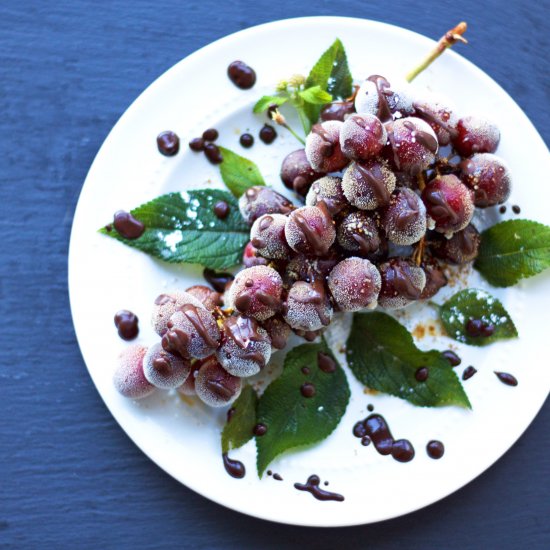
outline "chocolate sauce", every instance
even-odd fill
[[[138,318],[133,312],[126,310],[120,310],[115,314],[114,321],[115,325],[118,330],[118,334],[122,339],[127,341],[135,339],[139,333]]]
[[[227,418],[226,422],[229,423],[233,417],[236,411],[237,410],[233,407],[231,407],[227,412]]]
[[[246,313],[249,309],[252,303],[252,297],[251,293],[247,292],[243,292],[234,300],[234,304],[237,310],[241,312]]]
[[[509,386],[517,386],[518,384],[518,380],[512,375],[508,373],[495,371],[495,374],[502,383]]]
[[[386,122],[392,120],[392,115],[388,100],[388,96],[393,95],[390,89],[390,83],[383,76],[377,75],[370,75],[367,79],[375,84],[378,96],[377,118],[379,118],[382,122]]]
[[[239,141],[242,147],[249,148],[253,146],[254,142],[254,138],[251,134],[247,133],[243,133],[240,137]]]
[[[467,321],[465,328],[466,332],[470,337],[475,338],[479,337],[486,338],[492,336],[497,328],[493,324],[487,323],[479,319],[474,319],[472,318]]]
[[[254,70],[243,62],[238,60],[233,62],[228,66],[227,73],[229,78],[238,88],[245,89],[249,89],[253,87],[256,81],[256,74]]]
[[[322,352],[318,352],[317,357],[317,363],[320,370],[326,373],[331,373],[335,372],[337,367],[336,363],[331,356]]]
[[[222,455],[224,467],[226,471],[230,476],[235,478],[240,479],[244,477],[246,472],[245,467],[242,462],[235,460],[230,459],[227,454],[228,453],[223,453]]]
[[[443,456],[444,452],[444,446],[442,442],[436,440],[432,440],[428,442],[426,449],[428,456],[433,459],[439,459]]]
[[[232,274],[223,272],[217,272],[209,268],[205,268],[203,272],[203,276],[206,281],[218,292],[223,293],[228,283],[234,280],[234,276]]]
[[[223,157],[219,148],[213,143],[207,143],[204,147],[204,151],[205,155],[209,161],[213,164],[221,164],[223,161]]]
[[[226,401],[228,401],[234,396],[234,391],[230,388],[225,385],[223,380],[215,379],[209,379],[204,382],[206,388],[212,392],[212,393]]]
[[[210,128],[206,130],[205,130],[202,135],[202,139],[207,142],[211,142],[216,141],[216,140],[219,136],[219,135],[218,131],[214,128]]]
[[[507,209],[508,208],[504,205],[503,205],[499,207],[499,212],[502,214],[506,213]]]
[[[326,309],[328,301],[324,285],[321,280],[316,280],[311,283],[308,283],[304,281],[299,281],[294,285],[299,285],[302,287],[307,287],[308,291],[306,296],[302,297],[294,295],[293,298],[297,303],[308,304],[313,306],[323,326],[328,326],[330,323],[330,318],[326,313]]]
[[[354,176],[358,183],[360,189],[366,183],[376,199],[378,206],[382,206],[387,205],[390,201],[391,194],[389,192],[387,187],[379,165],[376,163],[369,168],[359,163],[354,164],[356,172]]]
[[[312,255],[319,256],[326,254],[326,248],[324,240],[314,227],[308,223],[308,221],[301,212],[296,212],[293,217],[293,219],[297,227],[301,232],[303,240],[307,248],[311,249]],[[327,225],[332,223],[329,212],[321,209],[325,216],[325,224]],[[319,208],[319,204],[325,204],[321,202],[317,205]]]
[[[468,366],[463,372],[462,376],[462,380],[465,381],[471,378],[477,371],[474,366]]]
[[[426,367],[421,367],[416,370],[415,375],[415,379],[419,382],[424,382],[428,380],[429,376],[429,369]]]
[[[408,120],[403,123],[404,126],[412,132],[414,132],[414,137],[416,141],[421,145],[427,149],[432,153],[436,153],[438,149],[438,144],[437,140],[433,135],[422,130],[419,130],[415,124],[409,120]]]
[[[372,441],[379,454],[384,455],[391,455],[396,460],[400,462],[407,462],[413,459],[415,455],[414,449],[411,443],[407,439],[394,440],[386,420],[381,415],[375,414],[371,414],[365,419],[355,424],[353,431],[353,435],[361,439],[364,446],[369,443],[363,443],[363,438],[368,437]]]
[[[315,396],[316,392],[316,389],[314,384],[306,382],[306,383],[302,384],[300,388],[300,391],[303,397],[307,398],[311,398]]]
[[[215,205],[213,210],[215,215],[220,219],[225,219],[229,215],[230,209],[228,203],[224,201],[220,201],[215,204]]]
[[[328,132],[323,128],[321,124],[314,124],[311,130],[312,133],[318,135],[321,139],[321,143],[319,147],[319,151],[323,157],[327,158],[333,155],[335,146]]]
[[[442,352],[442,354],[448,361],[452,367],[455,367],[461,364],[461,359],[454,351],[450,350],[445,350],[447,351]]]
[[[310,369],[307,367],[305,366],[301,368],[301,372],[306,375],[309,375],[310,373]]]
[[[280,474],[276,473],[273,474],[273,479],[280,481],[283,481],[283,479]]]
[[[306,483],[307,484],[295,483],[294,486],[297,490],[309,492],[314,497],[319,500],[324,501],[336,501],[340,502],[344,501],[344,497],[340,494],[335,493],[324,490],[319,487],[320,483],[320,478],[316,475],[310,475]]]
[[[123,237],[127,239],[137,239],[145,232],[145,226],[142,222],[138,220],[130,213],[123,211],[117,211],[114,216],[113,226],[118,233]]]
[[[204,148],[205,144],[203,139],[201,138],[193,138],[188,144],[190,149],[195,152],[200,152],[204,150]]]
[[[254,435],[260,437],[266,434],[267,432],[267,427],[265,424],[259,423],[254,426],[253,431]]]
[[[322,121],[344,121],[347,115],[351,114],[355,112],[355,107],[353,101],[344,101],[340,102],[333,102],[327,105],[321,110],[320,117]]]
[[[395,263],[390,263],[390,267],[385,271],[386,281],[389,287],[395,289],[398,293],[400,295],[411,300],[417,300],[421,294],[421,290],[413,284],[412,274],[408,265],[402,265]]]
[[[406,192],[397,194],[397,211],[394,222],[396,227],[399,231],[406,232],[412,223],[418,218],[419,212],[419,208],[418,203],[413,196]]]
[[[259,333],[260,326],[254,319],[241,316],[231,316],[226,319],[223,324],[224,334],[224,338],[233,340],[237,347],[245,351],[239,356],[243,360],[252,360],[262,368],[266,365],[265,355],[259,349],[254,349],[253,342],[268,342],[269,338],[266,333]]]
[[[443,219],[455,225],[459,220],[459,216],[449,204],[446,199],[442,191],[428,187],[424,190],[423,197],[424,201],[430,203],[432,214],[439,219]]]
[[[159,152],[165,156],[173,156],[177,154],[179,150],[180,145],[180,141],[178,135],[171,131],[166,131],[159,134],[156,139]]]
[[[169,330],[162,336],[161,343],[163,348],[167,351],[180,354],[183,358],[187,356],[187,350],[189,342],[189,336],[185,332],[180,329],[169,328]]]
[[[520,214],[521,212],[521,210],[519,206],[517,205],[513,205],[512,208],[513,213],[516,214]]]
[[[275,140],[277,136],[277,132],[275,130],[272,125],[265,124],[261,129],[259,133],[259,136],[262,141],[266,144],[270,144]]]
[[[218,347],[218,343],[213,339],[200,316],[199,310],[196,306],[189,304],[185,304],[180,310],[190,322],[193,326],[199,335],[208,345],[214,349]]]

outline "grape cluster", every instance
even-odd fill
[[[136,345],[122,354],[114,385],[125,397],[140,398],[150,394],[155,388],[174,389],[184,395],[195,395],[213,408],[230,403],[239,396],[243,380],[264,370],[273,351],[284,348],[292,332],[311,342],[327,328],[336,312],[376,308],[395,309],[432,297],[446,284],[445,265],[472,262],[477,255],[481,238],[471,221],[475,209],[501,204],[509,198],[511,181],[507,164],[494,154],[499,142],[499,131],[492,123],[476,116],[459,116],[446,100],[432,95],[418,98],[409,84],[396,81],[394,86],[381,75],[372,75],[358,89],[355,100],[327,105],[306,139],[305,148],[288,154],[281,165],[282,182],[306,202],[299,206],[267,186],[250,187],[239,199],[239,210],[250,227],[250,240],[243,253],[243,268],[230,283],[216,291],[202,285],[159,296],[154,304],[153,327],[161,340],[148,349]],[[451,154],[443,157],[439,148],[451,145]]]

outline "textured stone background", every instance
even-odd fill
[[[66,274],[68,240],[74,208],[87,171],[101,143],[124,110],[149,83],[184,56],[226,34],[270,20],[307,15],[345,15],[376,19],[400,25],[435,38],[460,19],[468,20],[470,46],[459,51],[499,82],[528,114],[548,144],[550,137],[549,89],[550,7],[548,0],[530,2],[487,0],[410,2],[378,0],[256,2],[199,0],[152,2],[143,0],[99,2],[95,0],[0,2],[0,152],[0,224],[3,236],[0,257],[0,548],[112,548],[173,547],[194,548],[351,548],[549,548],[550,410],[548,403],[520,441],[493,467],[473,483],[443,501],[409,516],[375,525],[343,529],[319,530],[282,526],[246,517],[205,500],[166,475],[135,447],[106,410],[87,373],[75,340],[69,309]],[[548,174],[541,174],[541,185],[548,183]]]

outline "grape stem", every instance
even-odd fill
[[[305,145],[305,141],[290,127],[286,121],[285,117],[280,113],[279,109],[275,109],[271,114],[271,119],[277,124],[283,127],[289,131],[302,145]]]
[[[420,266],[423,260],[424,253],[425,247],[425,237],[422,237],[413,253],[413,261],[417,264],[415,265]]]
[[[415,68],[408,73],[405,78],[408,82],[412,82],[418,75],[428,67],[447,49],[453,46],[457,42],[467,43],[467,40],[462,36],[467,30],[467,22],[461,22],[452,29],[446,32],[444,36],[441,37],[436,46],[424,60]]]

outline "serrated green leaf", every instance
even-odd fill
[[[289,98],[282,96],[264,96],[259,99],[253,108],[253,113],[257,114],[261,113],[267,110],[270,106],[274,104],[280,106],[287,102]]]
[[[267,426],[267,434],[256,438],[257,448],[257,467],[260,478],[271,461],[287,450],[321,441],[330,435],[338,425],[346,409],[350,396],[350,392],[345,373],[337,363],[327,345],[323,342],[318,344],[304,344],[293,349],[287,354],[282,375],[271,383],[259,400],[257,420]],[[325,372],[318,367],[318,353],[323,353],[331,357],[336,363],[335,372]],[[303,397],[300,388],[305,382],[315,385],[315,395],[310,398]],[[309,374],[304,374],[303,367],[309,368]]]
[[[527,220],[508,220],[497,224],[482,232],[479,253],[474,266],[484,277],[488,282],[497,287],[507,287],[516,284],[520,279],[530,277],[537,274],[550,267],[550,227],[535,221]]]
[[[332,97],[329,93],[324,90],[319,86],[314,86],[299,92],[300,97],[307,103],[315,105],[323,105],[332,101]]]
[[[349,366],[357,379],[369,388],[396,396],[419,406],[435,406],[456,405],[467,408],[471,408],[470,402],[448,360],[438,350],[422,351],[417,348],[410,333],[393,317],[381,312],[355,313],[351,331],[346,346],[346,355]],[[415,373],[419,367],[428,367],[429,376],[425,382],[416,381]]]
[[[439,311],[441,320],[449,336],[457,341],[476,346],[484,346],[499,340],[514,338],[518,336],[517,330],[507,311],[499,301],[484,290],[472,289],[466,289],[456,293],[440,307]],[[494,333],[487,337],[472,337],[466,331],[466,324],[471,319],[476,319],[495,327]]]
[[[265,182],[256,164],[248,159],[237,154],[230,150],[220,146],[219,147],[223,157],[223,161],[219,166],[222,179],[230,191],[237,197],[241,196],[247,189],[253,186],[264,186]]]
[[[314,86],[318,86],[329,93],[334,97],[338,97],[344,99],[351,96],[353,80],[348,66],[346,53],[342,43],[338,38],[321,56],[310,72],[306,80],[306,89]],[[318,120],[320,112],[320,107],[315,105],[307,104],[304,109],[312,125]]]
[[[249,228],[240,215],[236,199],[226,190],[204,189],[186,192],[165,194],[132,210],[131,214],[146,225],[142,236],[137,239],[126,239],[114,230],[108,231],[106,227],[99,229],[100,233],[107,235],[125,244],[157,258],[172,263],[196,263],[212,269],[223,269],[239,264],[242,259],[243,250],[249,239]],[[220,201],[225,201],[229,206],[229,215],[222,221],[213,212],[214,205]]]
[[[249,441],[253,436],[253,430],[256,424],[256,409],[258,400],[256,392],[251,386],[247,384],[243,388],[240,395],[232,406],[233,412],[229,420],[225,425],[221,437],[222,453],[226,453],[233,449],[237,449]]]

